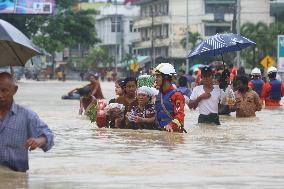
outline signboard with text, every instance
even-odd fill
[[[55,1],[56,0],[0,0],[0,14],[45,14],[52,14],[54,13]]]
[[[278,38],[278,68],[280,71],[284,71],[284,35],[279,35]]]

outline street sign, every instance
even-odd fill
[[[278,38],[278,68],[280,71],[284,71],[284,35],[279,35]]]
[[[263,67],[267,69],[275,64],[275,60],[271,57],[269,56],[267,56],[260,61],[262,62],[260,62]]]
[[[138,71],[140,67],[141,66],[137,63],[134,63],[130,65],[131,70],[134,72],[138,72]]]

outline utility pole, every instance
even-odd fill
[[[237,17],[236,22],[236,28],[237,34],[240,34],[241,20],[241,0],[236,0],[237,10],[237,14],[236,12],[237,16],[235,17]],[[240,51],[237,51],[237,69],[241,68],[240,67]]]
[[[152,68],[156,67],[155,66],[155,46],[154,41],[155,43],[154,30],[154,17],[153,6],[151,6],[151,16],[152,20],[151,27],[151,58]]]
[[[188,37],[189,33],[189,17],[188,19],[189,15],[189,11],[188,8],[189,4],[189,0],[186,0],[186,71],[185,69],[187,75],[189,71],[189,60],[187,56],[187,55],[189,51],[189,35]]]
[[[115,0],[115,72],[117,75],[117,71],[118,57],[118,52],[117,54],[118,48],[118,42],[117,44],[118,40],[118,12],[117,8],[118,10],[117,4],[117,0]]]

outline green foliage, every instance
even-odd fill
[[[73,5],[74,5],[82,0],[56,0],[56,15],[12,15],[0,14],[0,19],[3,19],[9,22],[15,26],[26,35],[33,40],[35,44],[44,49],[48,52],[52,54],[56,51],[62,51],[66,47],[71,47],[80,43],[83,47],[88,47],[92,46],[100,40],[96,37],[95,26],[95,20],[92,16],[96,12],[93,10],[74,12],[72,11]]]
[[[102,63],[104,66],[105,67],[110,67],[112,63],[114,60],[114,58],[110,56],[109,55],[107,48],[93,48],[91,51],[91,52],[87,58],[84,61],[82,65],[82,69],[90,69],[97,68],[98,64]]]
[[[256,42],[256,46],[243,50],[241,54],[242,59],[246,62],[247,66],[250,67],[256,66],[259,62],[264,56],[269,55],[276,59],[277,55],[277,35],[282,34],[284,33],[284,23],[279,23],[275,24],[267,25],[264,23],[260,22],[256,24],[250,23],[248,23],[244,24],[241,28],[241,34],[246,37]]]
[[[195,32],[188,32],[188,41],[190,46],[188,47],[193,48],[195,45],[196,47],[197,42],[201,41],[202,39],[201,35],[199,34],[201,33]],[[186,48],[186,37],[184,37],[180,42],[180,43],[185,50]]]
[[[94,103],[90,108],[87,113],[87,114],[90,119],[91,123],[92,123],[96,122],[97,112],[97,103]]]
[[[136,55],[129,53],[127,53],[124,57],[122,61],[122,62],[126,62],[128,66],[130,64],[138,61]]]

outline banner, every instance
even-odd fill
[[[0,0],[0,15],[1,13],[12,14],[54,14],[55,0]]]
[[[284,35],[279,35],[278,38],[278,68],[280,71],[284,71]]]

